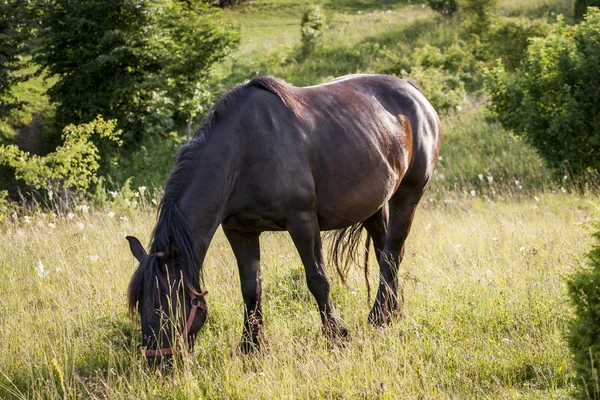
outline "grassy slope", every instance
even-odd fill
[[[0,398],[12,395],[58,398],[66,392],[72,397],[139,398],[145,394],[151,397],[200,398],[314,398],[331,397],[397,398],[401,396],[496,398],[500,396],[524,396],[530,398],[557,398],[569,392],[572,377],[571,360],[562,336],[570,311],[566,303],[563,275],[581,263],[589,244],[586,222],[599,211],[591,205],[599,199],[546,194],[537,202],[485,202],[471,199],[434,206],[426,200],[417,215],[402,270],[406,299],[406,318],[379,332],[365,324],[368,309],[361,271],[354,270],[348,291],[334,278],[333,297],[342,318],[350,327],[353,338],[345,348],[331,348],[321,336],[319,316],[304,282],[302,267],[286,234],[265,234],[262,243],[266,329],[270,349],[258,357],[247,359],[236,351],[241,330],[242,304],[234,259],[220,230],[212,244],[205,268],[211,315],[196,347],[197,358],[185,362],[174,374],[158,378],[144,367],[136,349],[140,334],[138,323],[127,318],[124,291],[135,266],[123,236],[127,233],[146,239],[152,227],[153,212],[136,211],[125,221],[108,217],[106,213],[84,214],[58,220],[54,229],[48,226],[50,216],[12,225],[0,243],[0,343]],[[39,263],[43,263],[47,276],[39,277]]]

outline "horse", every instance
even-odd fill
[[[175,165],[167,181],[148,253],[135,237],[127,236],[131,252],[140,263],[128,287],[129,311],[141,314],[142,347],[148,360],[170,358],[177,344],[193,349],[194,339],[207,318],[206,292],[201,287],[202,266],[210,241],[220,225],[237,260],[244,305],[244,319],[241,348],[244,353],[258,349],[263,340],[262,287],[259,238],[264,231],[288,231],[305,268],[307,286],[316,301],[325,334],[340,341],[350,333],[335,314],[322,247],[321,231],[336,231],[334,245],[336,252],[350,241],[361,237],[363,229],[367,232],[367,253],[372,241],[378,259],[380,280],[373,306],[368,316],[368,322],[378,327],[388,324],[403,304],[403,293],[398,294],[398,270],[416,209],[431,179],[438,160],[441,132],[438,114],[414,82],[390,76],[361,74],[341,77],[319,85],[298,88],[271,76],[256,77],[226,94],[216,104],[191,141],[180,149]]]

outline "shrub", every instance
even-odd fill
[[[510,71],[516,70],[524,58],[531,38],[536,37],[544,37],[548,35],[551,27],[547,22],[537,19],[533,20],[525,17],[504,17],[497,18],[492,21],[486,43],[486,47],[487,58],[492,60],[501,58],[504,66]]]
[[[499,65],[486,73],[486,87],[491,96],[490,109],[496,113],[503,126],[526,138],[555,169],[567,166],[574,175],[580,175],[589,170],[597,172],[600,168],[600,104],[600,68],[600,10],[590,8],[584,22],[569,27],[562,19],[555,25],[547,38],[537,38],[531,42],[519,73],[515,76],[508,74],[504,66]]]
[[[35,189],[46,191],[51,198],[52,193],[64,194],[69,188],[78,191],[83,191],[88,188],[91,183],[97,182],[96,173],[99,167],[98,147],[91,141],[91,135],[97,135],[115,142],[121,144],[120,136],[121,131],[115,131],[116,120],[105,121],[100,115],[94,121],[76,126],[71,124],[65,127],[62,134],[63,144],[54,151],[45,156],[32,155],[21,150],[16,145],[0,146],[0,164],[8,165],[15,169],[15,177]]]
[[[592,250],[588,255],[588,265],[569,278],[568,283],[568,289],[571,301],[575,309],[575,317],[571,322],[568,341],[575,360],[581,397],[596,399],[600,398],[598,387],[599,380],[598,369],[600,365],[600,241],[600,224],[594,236],[596,243]]]
[[[320,41],[322,37],[322,31],[324,24],[324,18],[319,7],[315,6],[306,10],[302,16],[301,25],[301,39],[302,45],[301,50],[304,57],[310,55],[314,50],[316,46]]]
[[[416,49],[408,56],[399,56],[394,52],[384,49],[380,52],[392,66],[382,71],[402,77],[414,79],[422,88],[427,98],[438,112],[453,110],[462,103],[466,95],[466,86],[472,82],[474,73],[477,67],[477,63],[468,44],[461,40],[456,40],[449,46],[442,49],[428,44]]]
[[[484,36],[487,32],[491,22],[491,13],[499,0],[461,0],[459,6],[466,19],[466,27],[468,32],[473,33],[480,36]]]

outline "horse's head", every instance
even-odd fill
[[[190,273],[195,267],[186,265],[186,256],[177,250],[173,237],[169,237],[169,242],[165,249],[148,254],[136,237],[127,236],[131,251],[140,264],[130,283],[128,296],[130,312],[138,311],[141,319],[143,353],[151,365],[170,359],[172,354],[178,350],[192,349],[195,336],[204,324],[206,319],[208,310],[204,297],[207,293],[199,289],[197,275]]]

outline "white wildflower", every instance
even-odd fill
[[[537,202],[540,200],[537,196],[534,196],[534,200]]]
[[[83,223],[79,222],[80,223],[77,223],[78,228],[81,230],[83,230],[85,226]]]
[[[24,222],[29,224],[30,222],[31,224],[31,216],[24,216]]]
[[[139,192],[135,192],[134,195],[136,198],[139,198],[140,195]]]
[[[520,250],[522,252],[526,250],[526,249],[524,246],[520,247],[519,251]]]
[[[470,192],[471,196],[474,196],[472,197],[476,196],[476,191],[475,190],[471,190]]]
[[[492,183],[493,181],[493,176],[487,176],[488,183]]]
[[[145,187],[147,186],[142,186],[138,187],[138,189],[139,193],[143,196],[147,188]]]
[[[45,267],[41,260],[38,260],[38,262],[36,266],[36,271],[40,278],[45,278],[48,274],[49,272],[45,270]]]
[[[563,187],[560,188],[560,189],[562,193],[566,193],[568,191]]]
[[[50,229],[54,229],[56,228],[56,224],[54,223],[48,223],[48,227],[52,228]]]
[[[112,219],[113,217],[114,219],[115,213],[111,211],[107,214],[108,216],[108,217]]]
[[[92,255],[88,256],[88,259],[93,262],[97,262],[99,259],[99,255],[97,254]]]
[[[75,214],[71,212],[70,211],[67,215],[67,217],[71,220],[74,218]]]
[[[109,191],[109,194],[114,198],[116,198],[117,194],[118,196],[118,191]]]
[[[123,221],[127,221],[128,219],[128,217],[126,216],[122,216],[118,218]]]

